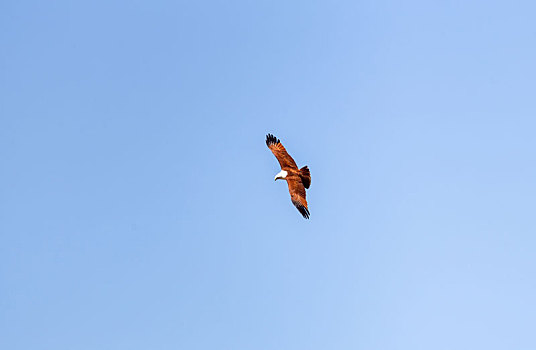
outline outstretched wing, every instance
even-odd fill
[[[289,155],[284,147],[276,137],[270,134],[266,135],[266,143],[268,147],[276,157],[282,169],[286,167],[297,168],[296,164],[292,157]]]
[[[306,194],[305,188],[299,176],[293,177],[287,177],[287,181],[290,195],[292,202],[304,218],[308,219],[310,214],[307,207]]]

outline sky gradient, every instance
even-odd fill
[[[291,350],[340,349],[504,349],[536,349],[536,139],[536,6],[533,1],[150,1],[7,1],[0,5],[0,349],[115,349],[287,349]],[[307,197],[312,219],[304,220],[290,201],[286,183],[272,180],[280,168],[263,141],[267,132],[278,136],[300,167],[308,164],[313,180]]]

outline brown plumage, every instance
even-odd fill
[[[285,148],[275,136],[268,134],[266,137],[266,143],[268,147],[276,157],[281,167],[282,171],[276,176],[275,180],[279,179],[283,179],[287,181],[288,187],[292,202],[304,218],[308,219],[310,214],[309,213],[306,197],[306,188],[309,188],[311,181],[311,177],[307,165],[299,169],[292,157],[287,152]]]

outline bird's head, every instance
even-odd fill
[[[285,179],[288,174],[288,172],[284,170],[281,170],[275,177],[274,181],[278,180],[279,179]]]

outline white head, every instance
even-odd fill
[[[288,174],[288,172],[284,170],[281,170],[275,177],[274,181],[280,179],[285,179]]]

